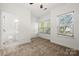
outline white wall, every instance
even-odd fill
[[[1,28],[0,30],[0,47],[1,45]],[[1,21],[0,23],[0,29],[1,27]],[[1,20],[1,16],[0,17],[0,22]],[[0,14],[1,15],[1,11]]]
[[[57,8],[52,9],[51,16],[51,42],[52,42],[65,46],[72,48],[77,49],[79,50],[79,4],[61,4],[58,6],[55,7]],[[57,15],[58,15],[69,12],[71,11],[75,11],[74,14],[74,18],[73,16],[74,20],[74,38],[65,36],[60,35],[62,36],[57,35]]]
[[[32,29],[32,38],[33,38],[37,37],[38,31],[38,18],[37,18],[32,15],[31,14],[31,19],[32,27],[31,25]]]
[[[50,40],[50,35],[48,34],[39,33],[38,36],[38,37]]]
[[[22,42],[22,41],[25,42],[30,42],[30,40],[32,36],[31,22],[31,12],[26,8],[24,8],[26,7],[20,4],[12,4],[6,3],[4,4],[0,4],[0,10],[3,11],[10,13],[16,16],[16,18],[20,19],[19,20],[18,27],[18,32],[19,32],[17,36],[16,34],[16,39]]]

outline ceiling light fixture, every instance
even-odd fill
[[[35,3],[29,3],[31,5]]]
[[[48,9],[46,7],[45,9],[43,4],[40,4],[40,8],[46,10]],[[28,4],[33,5],[35,3],[30,3]]]
[[[40,8],[43,8],[43,5],[41,3]]]

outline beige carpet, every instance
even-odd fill
[[[68,56],[66,55],[71,56],[75,55],[73,56],[78,55],[79,55],[78,52],[77,50],[76,52],[76,50],[65,47],[52,43],[48,40],[46,39],[39,38],[35,38],[31,40],[33,41],[30,43],[23,44],[18,46],[19,47],[8,49],[10,48],[6,49],[8,48],[1,50],[0,51],[0,55],[4,56],[2,55],[11,56],[65,56],[63,55]]]

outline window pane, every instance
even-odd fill
[[[45,21],[40,21],[39,24],[39,32],[42,33],[50,34],[50,22],[48,21],[43,20]]]

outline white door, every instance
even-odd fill
[[[2,36],[1,41],[3,45],[5,44],[8,44],[9,40],[10,41],[16,40],[16,25],[15,21],[16,17],[15,16],[11,14],[6,12],[2,12],[1,21],[2,22],[1,25],[2,23],[1,28],[2,26],[1,31],[2,32],[1,35],[2,35],[1,38]]]

